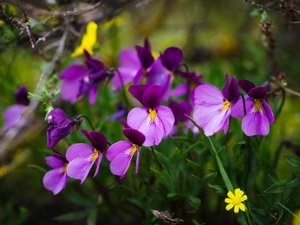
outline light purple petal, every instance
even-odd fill
[[[5,110],[4,110],[3,114],[3,118],[5,123],[4,130],[5,131],[16,125],[19,121],[21,117],[23,112],[26,108],[26,106],[17,104],[9,107]]]
[[[66,173],[63,173],[63,168],[56,168],[58,169],[51,170],[45,174],[44,178],[43,179],[43,183],[45,188],[53,192],[54,195],[58,194],[66,185],[67,181],[67,177],[68,178]]]
[[[73,104],[78,100],[78,96],[81,83],[80,80],[81,78],[78,79],[68,80],[63,81],[63,82],[60,88],[61,92],[61,95],[60,95],[63,100],[68,101]]]
[[[172,129],[175,122],[175,120],[174,115],[172,111],[169,107],[165,106],[159,106],[155,108],[157,111],[157,115],[158,119],[161,123],[164,131],[164,136],[167,136],[170,132]],[[158,122],[157,124],[159,126],[160,126]]]
[[[47,165],[48,165],[53,168],[63,168],[65,164],[65,162],[61,159],[53,155],[54,156],[49,156],[45,157]]]
[[[119,141],[111,145],[108,149],[106,153],[106,157],[108,161],[112,161],[114,157],[119,154],[126,150],[123,149],[131,149],[132,147],[132,143],[126,140],[122,140],[124,141]]]
[[[63,70],[59,75],[62,80],[72,80],[81,79],[84,75],[86,71],[86,68],[82,65],[71,65]]]
[[[155,60],[153,64],[149,67],[147,74],[147,80],[146,84],[149,85],[161,85],[163,80],[165,79],[165,77],[169,75],[169,72],[162,64],[160,56],[159,58]]]
[[[131,110],[128,114],[127,118],[127,122],[130,127],[139,131],[145,135],[146,139],[143,145],[146,146],[152,146],[158,144],[161,140],[163,136],[164,131],[162,126],[156,126],[155,122],[151,122],[150,119],[149,112],[148,114],[148,110],[149,109],[136,107]],[[158,120],[161,125],[160,121]]]
[[[100,164],[102,160],[102,153],[98,151],[98,155],[99,154],[97,159],[96,168],[95,172],[93,177],[94,177],[98,174],[100,166]]]
[[[162,89],[161,94],[161,99],[160,97],[161,102],[165,102],[168,101],[169,97],[170,97],[171,91],[172,80],[173,80],[171,75],[169,73],[162,82],[161,85]]]
[[[218,105],[223,104],[224,98],[224,97],[221,91],[216,87],[212,85],[208,84],[201,84],[203,85],[199,85],[195,90],[194,99],[195,97],[195,105]]]
[[[94,163],[94,161],[90,160],[91,156],[91,154],[89,157],[85,158],[77,158],[69,162],[69,163],[67,166],[67,175],[72,178],[81,180],[81,184],[83,183],[92,167]]]
[[[258,112],[253,112],[253,111],[249,113],[243,118],[242,125],[242,129],[247,136],[252,136],[256,135],[265,136],[269,133],[269,123],[268,118],[264,115],[262,111]]]
[[[142,65],[140,61],[139,57],[136,51],[132,49],[125,49],[121,51],[120,56],[120,67],[124,67],[133,69],[137,70],[142,67]]]
[[[130,151],[131,148],[127,149],[123,148],[123,152],[121,152],[114,157],[110,164],[110,169],[112,174],[120,176],[120,178],[123,178],[125,175],[129,167],[131,161],[133,157],[133,155],[129,154],[128,151]]]
[[[140,155],[140,151],[141,150],[137,149],[136,163],[135,173],[137,174],[138,172],[139,167]]]
[[[261,100],[265,111],[266,115],[268,119],[271,124],[275,122],[275,118],[273,113],[271,109],[265,100]]]
[[[181,96],[187,93],[188,89],[188,87],[187,83],[182,83],[184,84],[181,84],[176,87],[172,90],[171,95],[176,97]]]
[[[47,122],[54,125],[58,126],[61,123],[66,119],[67,119],[67,116],[63,110],[59,108],[54,108],[56,109],[51,110],[47,116]]]
[[[223,129],[225,133],[228,129],[229,122],[226,120],[229,120],[230,113],[231,109],[226,110],[222,110],[223,104],[222,102],[221,104],[217,105],[196,105],[194,111],[193,117],[196,123],[203,129],[206,136],[210,136],[218,132]]]
[[[72,145],[68,148],[66,153],[66,157],[69,162],[77,158],[86,158],[91,157],[94,153],[93,148],[87,144],[81,143],[77,143]]]
[[[97,96],[98,90],[98,86],[96,86],[92,88],[89,90],[88,100],[90,105],[91,103],[92,105],[96,103]]]

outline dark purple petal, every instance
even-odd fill
[[[148,108],[152,108],[152,109],[156,107],[160,104],[161,92],[161,86],[155,85],[151,85],[153,86],[149,86],[145,92],[143,93],[142,98],[142,103],[144,106]]]
[[[16,104],[25,105],[23,106],[28,106],[30,102],[28,98],[28,91],[26,87],[22,85],[22,86],[19,87],[16,91],[14,96],[15,98]]]
[[[4,110],[3,115],[3,119],[5,123],[3,130],[6,131],[11,128],[13,127],[19,122],[23,112],[25,111],[27,107],[23,105],[18,104],[16,105],[11,106]]]
[[[103,70],[105,68],[103,63],[100,61],[91,57],[89,58],[86,60],[85,61],[86,65],[87,64],[89,70],[93,72],[100,71],[98,70]]]
[[[179,48],[175,47],[168,47],[164,52],[161,57],[162,59],[162,64],[169,70],[173,72],[176,70],[182,61],[183,57],[182,51]]]
[[[151,66],[151,65],[154,61],[154,59],[150,50],[146,48],[139,46],[135,46],[135,48],[137,52],[142,64],[144,69],[146,69]]]
[[[247,80],[243,79],[242,79],[238,81],[238,85],[247,93],[253,88],[255,87],[255,84]]]
[[[178,102],[172,100],[169,105],[175,117],[175,124],[177,124],[179,122],[183,122],[188,120],[188,118],[184,115],[186,115],[190,116],[191,112],[191,109],[188,103],[189,102],[184,101]]]
[[[67,120],[67,116],[65,112],[59,108],[54,108],[56,109],[51,110],[47,117],[47,122],[53,125],[57,126],[61,124],[66,118]]]
[[[263,99],[265,96],[267,92],[267,88],[265,87],[255,87],[251,89],[248,93],[248,94],[251,98],[258,99]]]
[[[67,136],[72,132],[73,128],[72,126],[68,126],[63,128],[58,128],[53,125],[51,125],[47,130],[46,132],[47,136],[47,144],[49,149],[52,149],[59,141]]]
[[[137,146],[142,146],[142,145],[144,142],[146,138],[144,134],[143,134],[137,130],[130,128],[126,128],[122,130],[123,134],[128,138],[128,140],[134,144],[139,145]]]
[[[59,75],[62,80],[73,80],[82,78],[86,72],[86,68],[84,66],[80,65],[72,65],[66,68],[62,71],[61,71],[60,75]]]
[[[239,98],[240,96],[240,91],[239,93],[237,82],[235,76],[232,76],[231,83],[228,77],[228,74],[226,74],[226,83],[224,87],[222,92],[226,100],[230,101],[233,104],[235,104]]]
[[[130,128],[128,124],[123,120],[119,120],[119,121],[124,127],[125,128]]]
[[[94,148],[95,148],[102,153],[103,152],[106,150],[107,144],[107,140],[105,136],[101,133],[96,131],[89,132],[86,130],[81,130],[81,131],[91,142]]]
[[[46,173],[43,179],[43,184],[45,188],[53,192],[54,195],[58,194],[63,188],[65,188],[67,181],[68,178],[66,172],[65,174],[64,169],[63,167],[61,168],[53,169]]]
[[[146,85],[131,85],[128,90],[134,98],[136,98],[142,105],[143,103],[143,95],[146,90],[147,90],[148,86]]]

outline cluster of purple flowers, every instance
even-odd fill
[[[92,144],[75,143],[68,148],[65,156],[53,149],[59,141],[67,136],[82,123],[82,118],[70,119],[63,110],[57,108],[52,110],[47,116],[46,120],[50,125],[46,132],[48,148],[53,150],[54,155],[46,157],[46,163],[53,169],[46,173],[43,180],[44,186],[55,194],[59,193],[66,185],[68,177],[80,180],[82,185],[95,162],[97,163],[94,178],[98,173],[103,156],[106,150],[106,157],[110,164],[110,169],[113,174],[124,178],[136,152],[135,174],[139,168],[140,153],[142,146],[151,147],[158,145],[168,135],[176,135],[178,126],[192,129],[195,135],[199,132],[196,127],[185,115],[192,116],[197,125],[203,129],[206,136],[210,136],[222,130],[227,133],[230,123],[230,117],[242,118],[242,130],[248,136],[260,135],[265,137],[269,132],[269,124],[274,122],[274,116],[271,109],[265,100],[267,87],[256,87],[252,82],[245,80],[237,81],[235,77],[230,78],[226,75],[225,85],[222,91],[213,85],[202,82],[202,76],[192,72],[181,71],[183,52],[178,47],[169,47],[155,59],[152,54],[149,42],[146,38],[143,46],[135,46],[135,50],[131,49],[124,49],[120,54],[120,67],[112,74],[107,70],[102,62],[91,57],[89,53],[85,51],[85,65],[70,65],[59,74],[62,81],[61,90],[61,98],[73,104],[88,93],[88,100],[90,104],[95,104],[99,85],[105,81],[111,81],[114,92],[129,85],[128,92],[142,105],[129,109],[120,104],[118,105],[119,110],[107,120],[116,120],[127,117],[126,121],[119,120],[124,127],[122,132],[127,139],[110,144],[102,133],[95,131],[90,132],[86,130],[81,131]],[[30,103],[27,98],[28,92],[25,87],[20,87],[17,91],[15,96],[17,104],[9,108],[4,112],[5,130],[15,125],[24,109]],[[246,96],[241,95],[239,87],[246,92]],[[184,80],[179,84],[174,81],[178,79]]]

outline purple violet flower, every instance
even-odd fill
[[[43,183],[45,188],[53,192],[54,195],[58,194],[66,185],[68,177],[66,171],[66,169],[68,162],[63,155],[56,153],[54,155],[46,157],[46,162],[49,166],[53,168],[52,170],[48,171],[45,175],[43,179]]]
[[[160,54],[160,57],[154,61],[147,74],[147,85],[159,85],[162,87],[161,100],[162,102],[167,101],[170,96],[171,92],[171,87],[172,81],[174,77],[174,73],[178,68],[181,62],[182,62],[183,56],[182,52],[179,48],[175,47],[170,47],[165,50],[163,54]]]
[[[68,101],[73,104],[74,103],[81,98],[82,98],[85,93],[89,93],[88,99],[90,104],[95,104],[98,90],[98,85],[104,81],[108,76],[108,74],[102,62],[91,57],[89,53],[84,50],[84,53],[86,57],[85,61],[87,68],[82,65],[72,65],[66,68],[60,73],[60,77],[63,81],[61,88],[61,99]]]
[[[135,173],[137,174],[138,173],[140,154],[140,148],[143,144],[146,138],[144,134],[143,134],[137,130],[130,128],[124,128],[122,132],[126,136],[128,140],[125,140],[117,142],[111,145],[108,149],[106,154],[106,158],[110,161],[110,168],[111,172],[115,175],[120,176],[121,179],[124,178],[129,167],[131,161],[135,152],[137,152],[136,161]]]
[[[69,135],[75,127],[80,126],[78,125],[82,122],[81,121],[73,120],[68,118],[64,111],[58,108],[55,109],[54,109],[48,114],[47,118],[47,122],[51,124],[49,128],[46,130],[47,138],[47,142],[48,148],[52,149],[59,141]]]
[[[267,87],[257,87],[251,82],[247,80],[240,80],[238,83],[241,88],[248,94],[245,97],[245,107],[241,98],[232,108],[231,116],[235,118],[243,118],[242,123],[242,129],[244,133],[248,136],[252,136],[256,135],[265,136],[269,133],[269,124],[275,123],[275,119],[272,110],[264,99],[266,95],[267,91]],[[244,113],[244,107],[246,111],[246,116]]]
[[[96,170],[93,177],[97,176],[102,158],[102,154],[105,150],[107,146],[107,140],[105,136],[101,133],[96,131],[89,132],[85,130],[80,130],[91,142],[93,147],[87,144],[81,143],[71,145],[67,150],[66,157],[69,162],[67,169],[67,175],[72,178],[81,180],[81,184],[83,183],[92,167],[95,161],[97,160],[96,166]]]
[[[197,87],[195,91],[194,100],[195,105],[193,117],[196,123],[203,129],[206,136],[210,136],[218,132],[223,129],[224,133],[228,132],[229,124],[229,118],[232,110],[232,106],[236,103],[240,95],[235,77],[233,76],[230,83],[228,76],[226,74],[226,83],[224,87],[222,92],[216,87],[212,85],[208,84],[203,84]]]
[[[175,120],[172,111],[169,107],[164,106],[160,106],[161,87],[156,85],[149,86],[145,85],[132,85],[128,90],[132,95],[135,98],[145,107],[137,107],[132,109],[128,114],[127,118],[128,126],[139,131],[145,135],[146,139],[143,145],[148,146],[158,145],[164,136],[168,135],[172,129]]]
[[[5,124],[3,128],[4,131],[6,131],[17,124],[19,121],[22,115],[22,114],[26,109],[30,102],[28,98],[28,91],[26,87],[24,86],[20,86],[16,91],[14,95],[15,100],[16,104],[11,106],[4,110],[3,115],[3,117]]]
[[[135,46],[136,51],[132,49],[125,49],[121,51],[120,56],[120,67],[118,68],[119,74],[116,71],[112,79],[112,83],[114,87],[114,91],[118,91],[122,86],[127,84],[133,81],[133,84],[138,84],[142,77],[142,76],[147,74],[150,68],[154,61],[151,51],[151,47],[149,42],[147,38],[144,41],[144,47],[140,46]],[[121,80],[120,78],[121,75]]]

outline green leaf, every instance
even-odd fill
[[[87,220],[87,225],[96,225],[97,219],[97,209],[93,208],[95,209],[91,209],[89,212],[89,214]]]
[[[300,186],[300,177],[298,177],[296,178],[291,181],[287,183],[286,187],[289,188],[295,188]]]
[[[263,10],[259,9],[256,8],[254,9],[250,12],[250,15],[251,17],[255,17],[261,15],[262,11]]]
[[[167,171],[163,170],[164,171],[160,172],[152,168],[151,169],[154,173],[155,175],[162,184],[166,187],[169,192],[176,192],[176,189],[173,181],[170,175]]]
[[[169,158],[167,157],[159,151],[155,150],[154,150],[159,162],[166,168],[169,168],[171,163],[170,162]]]
[[[270,178],[272,183],[274,184],[278,181],[276,179],[269,174],[268,173],[269,178]]]
[[[201,204],[201,200],[198,198],[193,196],[189,196],[188,199],[189,199],[189,203],[194,209],[188,212],[191,213],[195,213],[199,208]]]
[[[88,216],[89,212],[90,211],[77,211],[79,212],[74,212],[67,214],[59,216],[54,218],[54,220],[59,221],[66,221],[79,220],[84,218]]]
[[[171,199],[175,200],[183,196],[179,193],[175,193],[171,192],[172,193],[168,193],[167,197]]]
[[[188,159],[186,159],[187,163],[193,168],[197,170],[201,169],[200,168],[200,165]]]
[[[288,156],[284,156],[284,159],[294,168],[296,175],[300,175],[300,159],[296,158],[297,157]]]
[[[225,188],[219,185],[216,185],[208,184],[209,187],[215,189],[217,193],[224,194],[226,194],[227,193],[225,189],[223,189]]]
[[[181,156],[182,159],[185,159],[186,158],[188,153],[192,151],[197,147],[201,145],[201,142],[199,141],[195,143],[185,150],[183,152]]]
[[[283,180],[279,181],[274,184],[264,191],[266,193],[282,193],[286,190],[287,180]]]
[[[300,219],[296,214],[291,211],[293,210],[291,210],[287,207],[279,202],[277,203],[284,209],[290,213],[298,222],[299,223],[300,223]]]
[[[256,214],[251,211],[250,214],[250,215],[255,221],[258,225],[264,225],[266,224],[262,221],[261,220]]]
[[[269,21],[269,17],[266,11],[263,11],[261,14],[261,18],[260,22],[263,23],[267,22],[268,19]]]

